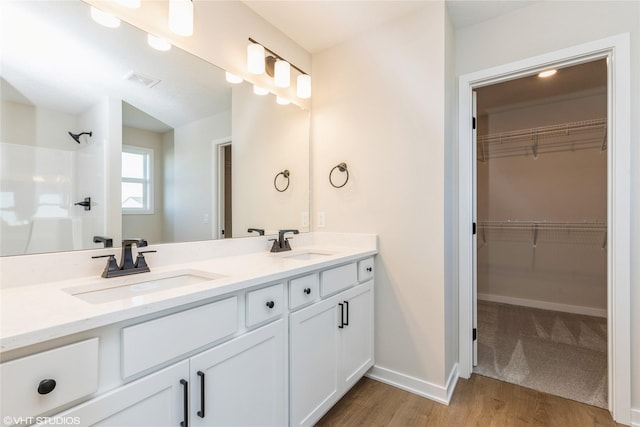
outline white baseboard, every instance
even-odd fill
[[[456,363],[450,372],[445,386],[435,384],[402,373],[378,366],[372,367],[365,376],[370,378],[393,386],[443,404],[448,405],[458,380],[458,367]]]
[[[607,318],[607,313],[606,309],[600,309],[596,308],[564,304],[542,301],[498,295],[484,294],[479,293],[477,296],[478,300],[509,304],[534,308],[557,311],[576,314],[586,315]]]
[[[640,409],[636,409],[632,408],[631,413],[631,426],[634,427],[640,427]]]

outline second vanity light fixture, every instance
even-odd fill
[[[250,73],[258,75],[265,73],[274,78],[274,83],[276,87],[285,88],[290,86],[291,82],[291,67],[300,73],[297,78],[296,92],[298,97],[304,99],[310,98],[311,94],[311,77],[300,68],[289,62],[276,53],[262,45],[253,39],[249,38],[250,43],[247,48],[247,68]]]

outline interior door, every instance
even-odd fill
[[[472,134],[472,141],[471,139],[472,149],[472,214],[473,228],[474,232],[472,236],[472,305],[473,341],[472,345],[473,353],[473,366],[477,366],[477,275],[477,251],[478,247],[477,242],[478,230],[477,207],[477,129],[478,125],[477,108],[477,91],[472,91],[472,115],[473,119]]]

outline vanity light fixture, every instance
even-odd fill
[[[242,83],[243,82],[243,78],[227,71],[225,71],[225,78],[227,82],[234,84]]]
[[[111,14],[103,11],[92,6],[91,7],[90,12],[93,20],[99,24],[109,28],[115,28],[119,27],[121,22],[118,18]]]
[[[557,73],[557,70],[555,69],[551,69],[540,72],[538,75],[538,77],[543,78],[549,77]]]
[[[276,99],[277,104],[282,105],[288,105],[292,102],[288,99],[280,96],[277,96]]]
[[[173,32],[182,36],[191,36],[193,32],[194,8],[192,0],[169,0],[169,29]]]
[[[153,48],[160,51],[167,51],[171,49],[172,45],[166,40],[162,38],[155,36],[151,34],[148,34],[147,37],[148,44]]]
[[[250,73],[259,75],[265,73],[274,78],[275,87],[285,88],[290,86],[291,76],[291,67],[300,73],[297,78],[297,96],[304,99],[311,97],[311,78],[308,74],[298,67],[271,50],[265,47],[253,39],[249,38],[250,43],[247,47],[247,68]],[[265,58],[265,52],[269,53]]]

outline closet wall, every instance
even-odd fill
[[[604,89],[546,99],[533,105],[520,105],[490,110],[479,116],[477,177],[478,239],[478,298],[487,300],[595,315],[606,316],[607,289],[606,284],[607,153],[605,136],[607,111],[606,93]],[[504,133],[531,129],[516,139],[507,139]],[[549,134],[549,126],[566,127]],[[520,147],[512,152],[505,149],[510,146]],[[478,106],[482,104],[482,91],[478,96]],[[536,129],[538,134],[536,155]]]

